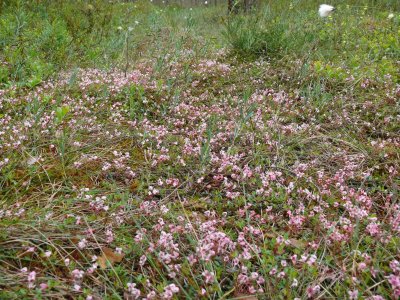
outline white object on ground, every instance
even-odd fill
[[[333,6],[325,4],[321,4],[319,8],[319,15],[322,17],[327,17],[336,9]]]

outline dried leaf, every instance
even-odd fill
[[[266,232],[262,234],[264,235],[264,236],[271,239],[276,237],[276,234]]]
[[[303,241],[295,239],[290,239],[290,241],[291,245],[297,248],[304,248],[306,247],[306,243]]]
[[[304,248],[306,247],[306,243],[303,241],[296,239],[291,238],[289,241],[291,245],[297,248]],[[276,238],[277,236],[277,234],[273,233],[264,233],[264,236],[268,238]]]
[[[243,300],[258,300],[258,298],[254,295],[236,294],[238,295],[235,295],[235,299],[240,300],[238,299]]]
[[[131,193],[136,192],[139,186],[139,182],[140,181],[136,180],[134,181],[130,184],[129,189]]]
[[[109,260],[113,260],[115,262],[121,262],[124,256],[123,252],[122,254],[121,254],[114,252],[112,249],[105,247],[102,250],[102,251],[106,256]]]
[[[97,258],[97,262],[101,268],[101,269],[105,269],[107,266],[107,260],[102,256]]]
[[[120,254],[115,252],[111,249],[106,247],[103,247],[102,250],[102,256],[98,257],[97,261],[100,267],[103,269],[107,268],[107,260],[111,266],[115,263],[117,263],[121,262],[124,256],[124,254]]]
[[[29,256],[32,256],[33,254],[34,253],[26,250],[22,250],[24,251],[19,251],[17,255],[18,258]]]

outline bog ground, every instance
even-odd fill
[[[397,299],[400,295],[400,212],[399,195],[400,175],[400,3],[396,1],[330,1],[336,12],[323,19],[318,14],[319,1],[264,1],[251,12],[227,15],[226,1],[199,4],[190,8],[179,4],[154,4],[149,1],[2,1],[0,7],[0,299]]]

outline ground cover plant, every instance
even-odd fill
[[[398,299],[400,295],[400,257],[399,253],[400,213],[399,195],[400,175],[400,64],[400,4],[396,1],[331,1],[337,11],[325,19],[318,16],[319,1],[263,1],[251,11],[228,15],[225,1],[188,7],[175,3],[104,1],[2,1],[0,10],[0,299]]]

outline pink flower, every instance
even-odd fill
[[[397,276],[393,274],[391,274],[388,278],[388,281],[391,285],[393,290],[394,289],[400,289],[400,276]]]
[[[257,291],[253,285],[251,285],[248,289],[249,293],[251,294],[255,294]]]
[[[208,284],[210,284],[214,282],[215,278],[214,274],[210,272],[207,270],[206,270],[201,274],[203,275],[205,279],[205,283]]]
[[[156,292],[155,291],[151,291],[151,292],[147,294],[146,298],[149,300],[154,299],[156,296]]]
[[[273,276],[274,275],[277,273],[277,269],[276,268],[272,268],[269,273],[269,275]]]
[[[87,245],[87,240],[85,239],[83,239],[79,241],[78,245],[79,249],[84,249]]]
[[[48,288],[48,285],[45,283],[40,283],[40,285],[39,285],[41,290],[44,290]]]
[[[308,257],[308,255],[301,255],[301,257],[300,261],[304,263],[305,262],[307,261]]]
[[[377,236],[379,235],[381,231],[379,226],[380,225],[374,222],[372,222],[366,227],[366,231],[372,236]]]
[[[143,254],[140,258],[139,263],[140,266],[144,266],[145,262],[146,264],[147,259],[148,258],[144,255]]]
[[[317,258],[315,255],[311,255],[308,260],[307,263],[310,267],[311,266],[316,262]]]
[[[312,287],[308,287],[306,291],[307,293],[307,297],[310,298],[314,297],[320,290],[320,286],[318,285]]]
[[[298,285],[298,281],[295,277],[295,280],[294,278],[291,286],[293,289],[293,287],[297,287]]]
[[[136,284],[134,283],[127,283],[128,291],[133,297],[134,299],[138,299],[139,298],[141,293],[139,289],[136,288]]]
[[[350,300],[354,300],[358,299],[358,292],[359,294],[358,290],[354,290],[352,291],[348,291],[349,297]]]
[[[37,272],[33,271],[28,274],[28,279],[27,277],[28,282],[32,282],[35,281],[36,277],[36,273]]]
[[[399,261],[395,260],[392,260],[390,263],[390,267],[394,273],[399,273],[400,271],[400,265]]]
[[[98,268],[98,264],[97,263],[93,263],[91,267],[87,269],[87,273],[90,274],[94,273],[94,271]]]
[[[74,269],[71,273],[72,273],[72,275],[75,280],[83,278],[84,272],[84,271],[78,269]]]
[[[366,263],[362,262],[358,264],[358,268],[360,271],[364,271],[367,267]]]
[[[170,299],[174,296],[173,295],[179,292],[179,288],[174,284],[170,284],[164,288],[164,292],[161,295],[162,299]]]
[[[295,254],[291,256],[292,265],[293,263],[295,265],[297,261],[297,255]]]
[[[259,276],[260,275],[256,272],[252,272],[251,275],[250,275],[253,280],[256,280]]]

